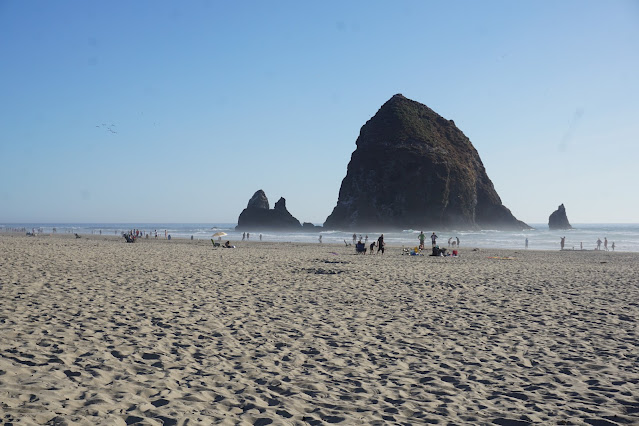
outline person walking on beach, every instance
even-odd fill
[[[460,244],[460,239],[457,237],[456,236],[457,248],[459,248]]]
[[[614,250],[615,252],[615,245],[614,241],[613,240],[611,247],[613,252]]]
[[[525,240],[525,248],[528,249],[529,241],[527,237]]]
[[[250,235],[247,231],[246,236],[247,242],[250,238]]]
[[[597,250],[600,250],[602,241],[598,238],[597,243]]]
[[[355,233],[352,235],[353,244],[357,243],[356,242],[357,237]]]
[[[452,238],[451,236],[448,240],[448,246],[450,249],[451,243]]]
[[[608,251],[608,241],[606,236],[604,239],[604,247],[605,251]]]
[[[377,249],[377,253],[378,255],[381,250],[382,256],[384,253],[384,244],[385,246],[384,240],[384,236],[385,235],[381,234],[377,241],[378,251]]]
[[[435,233],[434,231],[431,236],[432,246],[434,247],[436,244],[436,240],[438,237]]]
[[[322,242],[322,235],[319,235],[319,244],[323,243]]]
[[[370,244],[370,253],[371,255],[374,254],[374,249],[376,244],[374,240],[373,243]]]
[[[421,230],[420,233],[418,237],[420,243],[419,248],[422,249],[424,248],[425,234]]]
[[[246,233],[243,233],[242,240],[243,242],[246,238]]]
[[[565,237],[561,237],[560,243],[561,249],[562,250],[564,250],[565,242],[565,238],[567,237],[563,236]]]

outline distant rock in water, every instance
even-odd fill
[[[558,230],[573,229],[569,222],[567,216],[565,208],[563,204],[561,204],[556,211],[553,212],[549,217],[549,230]]]
[[[531,229],[528,225],[516,219],[502,203],[489,178],[478,154],[470,141],[455,125],[453,121],[445,119],[426,106],[397,94],[385,103],[379,110],[362,128],[340,189],[337,205],[324,224],[324,228],[345,230],[366,229],[439,229],[444,228],[467,229]]]
[[[269,202],[263,190],[258,190],[251,198],[248,203],[247,208],[242,211],[238,219],[238,224],[235,229],[238,230],[294,230],[303,228],[300,222],[287,211],[285,198],[280,198],[275,204],[274,209],[269,209]]]

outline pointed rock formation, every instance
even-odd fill
[[[553,212],[549,217],[549,230],[558,230],[573,229],[569,222],[567,217],[565,208],[563,204],[561,204],[556,211]]]
[[[453,121],[445,119],[426,106],[398,94],[392,97],[362,128],[340,189],[337,205],[324,224],[324,228],[348,230],[371,228],[382,229],[434,229],[439,228],[474,229],[531,229],[528,225],[516,219],[502,203],[489,178],[478,154],[470,141],[455,125]]]
[[[303,228],[300,222],[289,213],[286,207],[286,202],[284,198],[280,198],[275,204],[274,209],[269,209],[269,202],[263,190],[258,190],[251,198],[248,203],[247,208],[242,211],[238,219],[238,224],[235,229],[244,231],[259,230],[294,230]]]
[[[258,190],[251,198],[248,203],[247,208],[249,209],[253,208],[258,209],[264,209],[268,210],[270,208],[268,199],[265,194],[263,190]]]

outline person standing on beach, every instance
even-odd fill
[[[525,240],[525,248],[528,249],[529,241],[527,237]]]
[[[355,233],[352,235],[353,244],[357,243],[356,242],[357,237]]]
[[[380,250],[383,256],[384,253],[384,244],[385,246],[384,240],[384,236],[382,233],[381,236],[378,238],[377,243],[378,248],[377,253],[379,254]]]
[[[565,236],[563,238],[562,236],[560,242],[561,250],[564,250],[565,242]]]
[[[606,236],[604,239],[604,247],[605,251],[608,251],[608,241]]]
[[[374,249],[376,244],[374,240],[373,243],[370,244],[370,253],[371,255],[374,254]]]
[[[366,235],[365,238],[365,244],[369,243],[368,242],[368,235]]]
[[[419,248],[422,249],[424,248],[425,234],[421,230],[420,233],[418,237],[420,243]]]
[[[460,244],[460,239],[457,237],[456,236],[457,248],[459,248]]]
[[[247,242],[250,238],[250,235],[247,231],[246,236]]]
[[[243,233],[242,240],[243,242],[246,238],[246,233]]]
[[[319,235],[319,242],[321,245],[322,241],[322,235]]]
[[[615,252],[615,245],[614,241],[613,240],[611,247],[613,252],[614,250]]]
[[[262,235],[260,232],[259,237],[260,241],[262,241]]]
[[[598,238],[597,243],[597,250],[600,250],[602,241]]]
[[[448,246],[450,249],[451,243],[452,238],[451,236],[448,240]]]
[[[438,237],[435,233],[434,231],[431,236],[432,246],[434,247],[436,244],[436,240]]]

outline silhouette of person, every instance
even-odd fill
[[[384,253],[384,244],[385,246],[384,240],[384,236],[382,233],[381,236],[378,238],[377,243],[378,248],[377,253],[379,254],[380,250],[383,255]]]

